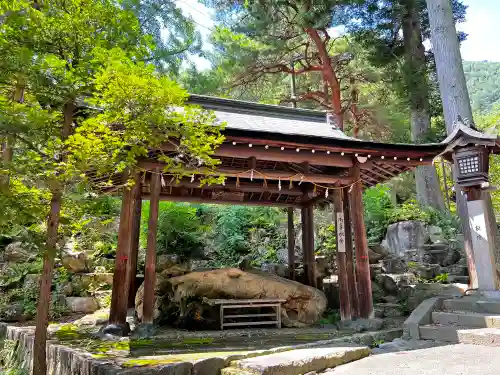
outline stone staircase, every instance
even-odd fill
[[[436,311],[431,311],[430,324],[419,325],[418,329],[419,335],[419,339],[430,340],[452,343],[476,344],[492,346],[500,346],[500,301],[484,300],[477,297],[469,296],[459,298],[442,300],[440,306]]]

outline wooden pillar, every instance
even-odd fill
[[[303,206],[301,209],[301,216],[302,238],[302,242],[303,264],[304,285],[310,285],[308,267],[309,269],[309,261],[308,257],[309,253],[307,249],[309,245],[308,237],[309,233],[308,226],[307,214],[308,215],[307,207]]]
[[[358,298],[359,314],[361,318],[371,318],[373,313],[373,308],[372,293],[369,262],[368,245],[364,221],[362,195],[363,184],[360,178],[360,167],[357,163],[353,168],[353,174],[357,182],[352,185],[351,200],[351,210],[352,222],[354,226],[354,241],[356,249],[356,271]]]
[[[342,198],[344,218],[345,228],[345,249],[347,282],[348,286],[349,298],[351,309],[351,317],[358,317],[359,315],[358,299],[357,288],[354,264],[353,240],[352,233],[352,224],[350,210],[349,195],[348,188],[344,188],[342,191]]]
[[[294,220],[294,211],[293,207],[288,207],[287,211],[288,225],[288,266],[290,278],[291,280],[295,280],[295,243]]]
[[[130,268],[128,271],[129,287],[128,308],[132,308],[135,307],[135,296],[137,287],[136,283],[137,273],[138,255],[139,247],[140,229],[142,206],[142,191],[140,178],[137,178],[135,182],[140,188],[135,189],[136,195],[134,198],[134,207],[132,221],[132,229],[131,252],[131,257]]]
[[[309,244],[307,249],[308,249],[309,266],[308,269],[310,285],[314,287],[317,287],[316,269],[315,250],[314,225],[314,207],[311,203],[307,208],[308,214],[307,213],[308,227],[309,234],[308,239]]]
[[[339,285],[340,312],[341,320],[351,320],[352,317],[350,296],[351,294],[349,290],[350,286],[348,280],[347,274],[346,247],[346,223],[343,200],[343,195],[341,190],[334,190],[334,212],[336,236],[337,254],[338,281]]]
[[[113,283],[109,323],[103,332],[108,333],[127,335],[129,330],[126,320],[129,287],[128,274],[127,269],[131,267],[131,253],[133,213],[134,209],[134,199],[137,195],[138,183],[131,188],[125,187],[122,200],[117,249],[115,263],[115,270],[113,278]]]
[[[161,189],[160,172],[159,168],[156,168],[151,177],[150,188],[150,205],[148,226],[147,249],[145,265],[144,295],[142,324],[152,324],[154,320],[154,304],[156,280],[156,273],[155,269],[156,263],[156,251],[157,229],[159,206],[159,201]]]

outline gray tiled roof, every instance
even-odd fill
[[[206,109],[213,110],[218,120],[226,123],[226,129],[244,130],[289,135],[312,136],[333,139],[358,140],[344,134],[342,131],[327,123],[326,118],[326,113],[319,111],[304,109],[298,109],[287,107],[248,102],[236,100],[196,95],[191,95],[188,103],[200,105]]]
[[[218,120],[226,123],[226,128],[232,129],[258,131],[291,135],[315,136],[338,139],[355,139],[346,135],[341,131],[334,128],[326,122],[326,117],[323,122],[307,120],[308,119],[280,118],[273,116],[269,116],[258,114],[238,113],[216,110],[215,114]]]

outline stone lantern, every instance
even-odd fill
[[[473,281],[472,288],[477,290],[483,295],[489,298],[500,298],[499,286],[500,286],[496,271],[495,256],[495,246],[496,224],[494,214],[489,208],[490,199],[488,191],[492,189],[489,184],[489,157],[492,152],[498,152],[497,136],[482,133],[473,127],[474,125],[460,119],[455,124],[454,131],[442,142],[447,145],[442,157],[454,162],[454,170],[456,185],[460,187],[467,200],[468,219],[472,252],[468,257],[469,272]]]
[[[457,176],[457,182],[462,188],[485,187],[489,182],[489,178],[488,174],[489,168],[489,157],[490,151],[487,146],[478,146],[461,147],[454,150],[452,157],[456,166]]]

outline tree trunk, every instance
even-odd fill
[[[54,265],[54,261],[57,250],[58,234],[62,197],[62,189],[59,181],[54,181],[51,190],[52,195],[48,219],[46,248],[44,256],[43,270],[40,285],[40,289],[37,307],[36,324],[33,353],[33,375],[47,375],[46,350],[47,328],[48,324],[50,301],[51,297],[52,279]],[[64,141],[71,133],[73,119],[73,115],[75,107],[73,102],[69,102],[64,106],[63,121],[61,136]],[[64,155],[60,159],[64,159]]]
[[[424,138],[430,129],[431,125],[431,121],[429,109],[429,89],[427,79],[427,70],[425,58],[425,49],[422,42],[420,18],[417,0],[402,0],[405,10],[403,16],[403,33],[405,53],[405,61],[404,72],[405,84],[409,95],[411,114],[411,127],[412,141],[419,143],[424,142]],[[422,206],[433,207],[441,211],[445,211],[445,206],[435,166],[418,166],[415,172],[417,200]]]
[[[445,121],[448,135],[453,131],[453,124],[460,116],[464,119],[472,120],[472,112],[460,52],[460,48],[454,23],[452,9],[449,0],[426,0],[429,16],[432,44],[444,113]],[[477,287],[477,273],[475,268],[472,249],[471,234],[469,229],[467,205],[465,197],[459,187],[455,186],[457,194],[457,207],[465,237],[465,250],[468,261],[470,281],[470,287]],[[491,200],[488,192],[484,192],[487,201],[491,206]]]
[[[52,280],[54,264],[58,239],[58,231],[60,219],[60,212],[62,195],[60,188],[53,188],[48,221],[46,250],[44,256],[43,270],[40,285],[40,290],[38,299],[36,319],[36,326],[33,353],[33,375],[47,375],[46,352],[46,342],[49,311],[51,296]]]
[[[337,122],[337,126],[340,130],[344,130],[344,118],[343,120],[344,111],[342,107],[341,90],[340,83],[338,78],[332,65],[332,61],[328,51],[327,40],[323,40],[316,29],[308,28],[305,31],[313,41],[317,49],[321,61],[323,81],[330,87],[331,92],[330,105],[335,114]]]

